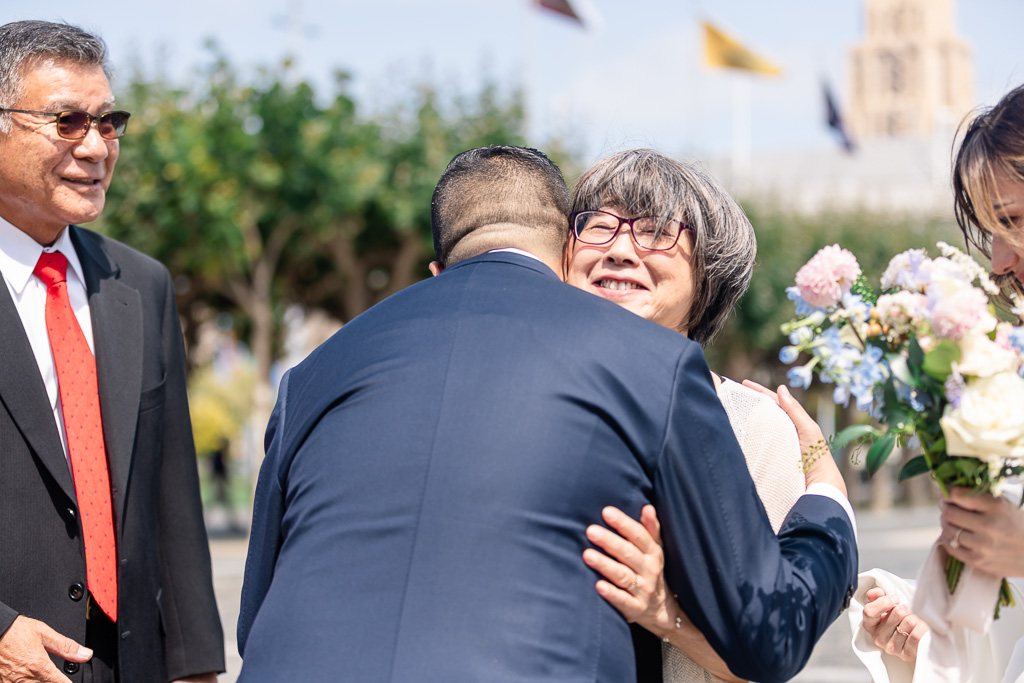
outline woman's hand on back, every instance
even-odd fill
[[[601,515],[611,530],[595,524],[587,528],[587,538],[605,551],[607,555],[589,547],[583,552],[585,563],[606,578],[596,583],[596,590],[630,622],[636,623],[660,638],[669,642],[699,665],[722,679],[732,682],[739,681],[685,614],[668,588],[664,578],[664,558],[659,523],[653,506],[647,505],[642,510],[639,523],[615,507],[605,507]]]
[[[586,529],[587,538],[607,554],[588,548],[583,553],[584,562],[606,578],[596,583],[597,592],[624,615],[628,621],[637,623],[661,638],[667,636],[670,630],[675,630],[676,616],[681,616],[681,610],[668,591],[664,578],[664,556],[661,545],[660,525],[652,505],[643,507],[639,523],[615,507],[605,507],[601,515],[612,530],[593,524]]]

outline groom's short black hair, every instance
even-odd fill
[[[568,235],[569,194],[560,169],[545,155],[536,149],[502,145],[471,149],[458,155],[450,162],[438,183],[433,194],[431,217],[436,259],[445,267],[494,248],[515,247],[548,253],[538,255],[561,256]]]

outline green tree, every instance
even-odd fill
[[[522,144],[523,115],[518,93],[502,100],[495,85],[488,83],[475,95],[446,98],[432,85],[420,84],[409,101],[397,103],[374,123],[376,135],[374,149],[363,149],[362,165],[342,153],[328,163],[328,174],[333,184],[369,188],[354,195],[340,194],[327,198],[315,208],[318,237],[307,245],[306,264],[297,271],[307,284],[296,288],[311,295],[304,303],[324,309],[345,322],[380,300],[428,275],[425,265],[434,258],[430,227],[430,204],[434,186],[450,159],[463,150],[487,144]],[[361,183],[351,183],[353,174],[363,179]],[[342,144],[335,150],[350,149]]]
[[[198,311],[230,312],[239,320],[240,334],[255,356],[258,386],[264,389],[278,348],[281,314],[289,303],[322,308],[345,322],[386,296],[423,277],[433,252],[430,234],[430,199],[435,182],[452,156],[469,147],[493,143],[522,144],[523,113],[518,93],[503,99],[492,83],[469,95],[444,96],[431,85],[418,86],[411,98],[372,118],[360,112],[345,72],[338,72],[330,93],[316,93],[310,84],[290,81],[286,67],[262,70],[252,79],[243,78],[214,47],[211,60],[185,87],[135,73],[120,100],[134,115],[122,145],[121,160],[101,229],[163,261],[175,275],[187,336],[195,340]]]

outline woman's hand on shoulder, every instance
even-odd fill
[[[676,618],[682,616],[681,608],[668,590],[664,577],[664,556],[661,544],[660,526],[653,506],[647,505],[642,510],[640,523],[634,520],[617,508],[605,507],[601,515],[610,528],[592,524],[586,529],[587,538],[605,553],[588,547],[583,554],[583,561],[605,578],[596,583],[596,590],[630,622],[634,622],[660,637],[667,637],[676,627]]]
[[[863,610],[862,628],[871,636],[873,644],[887,653],[909,662],[916,661],[919,643],[929,628],[923,619],[912,613],[907,605],[902,604],[897,597],[888,595],[881,587],[875,587],[866,592],[867,601]]]
[[[783,384],[776,393],[750,380],[744,380],[743,385],[773,399],[791,419],[797,429],[805,475],[805,482],[807,486],[817,482],[826,483],[836,487],[844,496],[848,497],[847,487],[819,426]]]

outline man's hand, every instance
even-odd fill
[[[89,660],[93,654],[91,650],[58,633],[41,621],[19,615],[0,639],[0,681],[22,682],[71,683],[69,679],[54,666],[47,654],[48,652],[68,661],[81,663]]]

